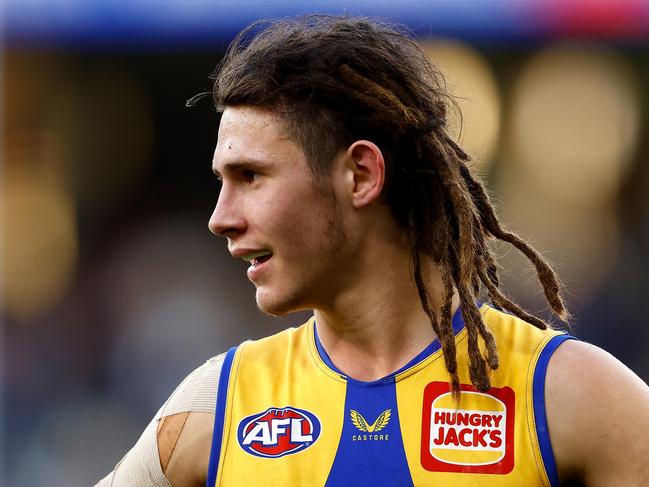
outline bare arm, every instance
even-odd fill
[[[560,478],[564,480],[578,480],[590,487],[621,485],[629,487],[646,485],[649,473],[649,388],[637,375],[608,353],[590,344],[570,340],[561,345],[550,360],[546,377],[546,408],[550,435]]]
[[[214,415],[209,413],[193,412],[194,413],[182,413],[164,418],[158,430],[158,448],[163,473],[173,487],[201,487],[205,485],[209,459],[214,418]]]
[[[211,444],[217,388],[224,354],[210,360],[190,374],[178,387],[147,427],[133,448],[129,451],[108,476],[98,483],[98,487],[191,487],[205,484]]]

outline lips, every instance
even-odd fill
[[[250,262],[252,266],[256,266],[268,261],[271,258],[272,254],[268,253],[251,259]]]
[[[247,248],[237,247],[239,248],[230,249],[231,255],[236,258],[240,258],[250,264],[247,273],[249,279],[254,280],[259,276],[263,268],[267,266],[268,261],[272,258],[273,254],[269,249],[251,248]]]
[[[249,279],[253,282],[260,277],[265,268],[269,265],[268,262],[271,259],[272,255],[271,253],[266,253],[266,254],[250,259],[250,266],[247,270],[247,275]]]
[[[242,258],[245,262],[251,262],[272,255],[272,253],[268,250],[252,250],[240,249],[242,250],[237,250],[231,253],[233,256]]]

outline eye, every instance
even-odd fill
[[[247,169],[242,171],[242,175],[244,180],[249,183],[253,183],[259,179],[260,175],[259,173],[255,171],[250,169]]]

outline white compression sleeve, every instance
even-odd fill
[[[214,413],[220,373],[225,355],[225,353],[212,358],[185,378],[148,425],[135,445],[116,466],[112,472],[94,487],[172,487],[164,475],[160,463],[157,439],[157,426],[160,419],[175,414],[189,412],[201,412]]]

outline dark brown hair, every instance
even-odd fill
[[[443,77],[411,37],[392,26],[365,18],[315,15],[286,20],[257,22],[241,32],[230,46],[215,75],[214,102],[219,109],[229,106],[246,105],[266,108],[278,114],[290,137],[304,150],[314,175],[325,175],[334,157],[357,139],[371,140],[379,146],[385,157],[387,174],[383,197],[411,240],[412,271],[422,305],[440,342],[453,390],[459,392],[455,341],[451,321],[451,301],[455,288],[459,294],[468,337],[470,379],[476,388],[486,391],[490,386],[488,370],[498,368],[498,356],[493,336],[482,320],[476,301],[483,288],[493,304],[540,328],[548,327],[544,321],[526,312],[501,292],[496,264],[490,241],[496,239],[507,242],[521,251],[535,266],[546,297],[554,313],[565,320],[568,315],[561,298],[558,278],[542,256],[518,236],[503,229],[483,185],[469,170],[470,158],[448,134],[445,121],[453,100],[447,94]],[[422,275],[422,259],[432,259],[441,269],[445,290],[445,297],[439,316],[434,308]],[[485,352],[479,349],[479,337],[485,342]]]

